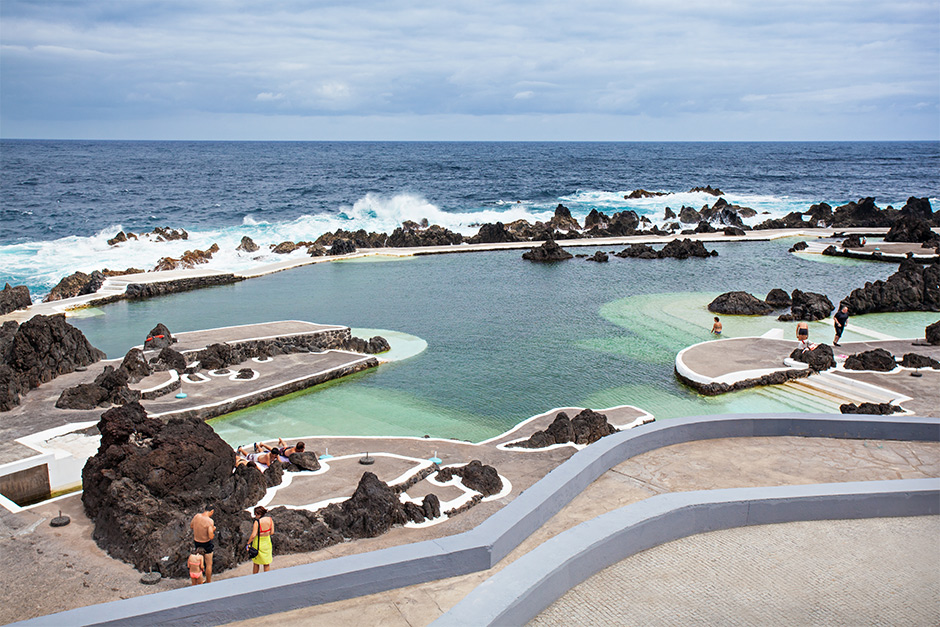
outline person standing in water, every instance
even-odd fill
[[[720,336],[722,332],[722,324],[720,321],[718,316],[714,316],[714,323],[710,332],[718,336]]]

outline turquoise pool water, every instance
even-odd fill
[[[409,358],[211,421],[213,426],[231,445],[267,438],[338,434],[435,436],[476,441],[497,435],[522,420],[555,407],[572,405],[599,408],[622,404],[635,404],[661,418],[708,413],[794,410],[784,401],[749,391],[707,399],[679,384],[673,375],[674,355],[685,346],[709,339],[712,315],[705,307],[720,292],[741,289],[762,297],[773,287],[823,292],[835,303],[864,282],[887,278],[897,266],[869,262],[821,263],[786,253],[791,241],[715,244],[719,258],[683,260],[614,259],[602,265],[579,259],[544,266],[521,260],[521,250],[433,256],[369,263],[322,263],[236,284],[138,302],[119,302],[71,321],[111,357],[120,356],[160,321],[174,332],[281,319],[299,319],[352,326],[366,335],[379,328],[412,336]],[[896,336],[919,336],[937,314],[909,313],[852,317],[846,339],[855,339],[853,325]],[[777,326],[791,337],[794,326],[768,317],[724,316],[725,336],[759,335]],[[831,342],[831,326],[822,322],[811,325],[811,337]]]

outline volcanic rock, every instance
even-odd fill
[[[694,233],[713,233],[718,231],[707,222],[703,220],[699,222],[699,223],[694,230]]]
[[[86,410],[93,409],[97,406],[108,407],[113,404],[120,405],[126,404],[140,399],[140,391],[132,390],[128,387],[128,373],[120,367],[116,369],[109,364],[97,378],[90,384],[81,384],[65,389],[55,404],[58,409],[81,409]]]
[[[925,368],[940,369],[940,361],[927,356],[915,353],[908,353],[903,356],[900,366],[907,368]]]
[[[773,288],[768,294],[765,300],[765,302],[775,308],[788,307],[793,303],[789,295],[783,290],[779,288]]]
[[[561,247],[553,240],[549,239],[540,246],[533,248],[522,255],[522,259],[539,262],[550,262],[571,259],[573,256]]]
[[[553,217],[548,223],[552,228],[565,231],[580,230],[581,228],[580,224],[571,215],[569,209],[562,204],[558,204]]]
[[[289,254],[296,250],[296,249],[300,248],[300,245],[292,241],[284,241],[271,248],[272,252],[276,254]]]
[[[761,300],[746,292],[740,291],[735,291],[722,294],[713,300],[708,306],[708,310],[714,313],[733,315],[765,315],[773,312],[773,307]]]
[[[439,471],[437,480],[441,482],[449,482],[455,475],[460,476],[463,485],[486,496],[497,494],[502,490],[503,485],[498,473],[494,467],[482,464],[480,460],[474,460],[463,466],[446,468]]]
[[[329,250],[329,255],[333,256],[337,256],[349,254],[356,252],[356,247],[351,240],[339,239],[334,241]]]
[[[818,372],[830,369],[836,366],[835,360],[833,355],[832,348],[826,344],[818,344],[813,350],[798,348],[791,352],[790,358],[807,364],[814,371]]]
[[[251,253],[258,251],[261,248],[248,236],[243,236],[239,245],[236,249],[236,251]]]
[[[385,352],[391,349],[390,345],[384,337],[380,336],[374,336],[367,341],[363,339],[353,336],[343,345],[343,349],[355,352],[369,354],[376,354]]]
[[[800,241],[793,245],[788,251],[790,253],[803,251],[808,248],[808,244],[804,241]]]
[[[355,492],[351,498],[341,503],[328,505],[320,511],[321,518],[328,526],[342,534],[344,538],[356,539],[360,538],[375,537],[386,532],[394,525],[404,524],[407,520],[403,507],[396,492],[370,472],[365,472],[362,476]]]
[[[885,236],[884,241],[893,242],[933,243],[940,239],[940,236],[932,230],[926,219],[913,215],[903,215],[897,220],[896,220]]]
[[[343,541],[343,536],[320,521],[316,513],[300,509],[291,509],[281,506],[269,510],[267,514],[274,522],[275,532],[272,538],[272,543],[275,555],[316,551]]]
[[[606,252],[601,251],[597,251],[591,256],[586,258],[587,261],[602,262],[608,262],[609,258]]]
[[[614,255],[622,258],[630,258],[653,259],[658,258],[657,252],[650,246],[646,244],[633,244],[616,255]]]
[[[861,238],[858,234],[851,234],[848,238],[843,241],[841,245],[842,248],[862,248],[864,245]]]
[[[578,444],[590,444],[604,436],[611,434],[617,431],[607,420],[606,415],[595,412],[589,409],[584,409],[574,419],[570,419],[565,412],[559,412],[552,423],[543,431],[537,431],[526,440],[512,444],[509,446],[524,448],[543,448],[550,445],[571,442]]]
[[[44,298],[42,302],[50,302],[83,295],[95,293],[101,286],[106,278],[100,271],[93,271],[91,275],[86,274],[82,272],[76,272],[62,279]]]
[[[940,311],[940,263],[934,263],[925,267],[911,259],[905,259],[901,263],[897,272],[884,281],[867,282],[864,287],[853,290],[849,296],[841,302],[856,315],[877,312],[904,311]]]
[[[906,217],[908,216],[921,218],[934,226],[940,226],[940,222],[938,222],[938,215],[934,213],[928,198],[922,198],[910,197],[900,211],[899,217]]]
[[[129,383],[136,383],[153,373],[141,349],[131,348],[125,356],[121,364],[120,369],[127,373]]]
[[[253,369],[249,368],[243,368],[238,370],[237,374],[235,375],[235,379],[244,380],[250,380],[254,377],[254,373]]]
[[[820,227],[828,225],[831,221],[832,217],[832,211],[831,206],[824,202],[817,204],[811,205],[810,209],[803,214],[809,218],[810,222],[813,226]]]
[[[755,230],[772,229],[801,228],[806,226],[801,212],[791,212],[782,218],[774,219],[769,219],[761,223],[754,227]]]
[[[170,346],[177,341],[172,335],[167,327],[159,322],[148,334],[144,342],[144,350],[155,350],[164,348]]]
[[[314,451],[293,452],[289,457],[290,463],[302,471],[315,471],[320,469],[320,465],[317,454]]]
[[[13,287],[8,282],[0,292],[0,316],[19,309],[25,309],[32,305],[32,301],[30,295],[28,287],[24,285]]]
[[[835,208],[829,225],[836,228],[855,227],[879,227],[890,226],[891,218],[890,214],[876,206],[873,198],[869,197]]]
[[[737,227],[729,227],[731,226],[723,228],[723,233],[727,236],[743,236],[747,233],[741,228]]]
[[[125,233],[124,231],[120,231],[120,232],[116,234],[114,238],[107,240],[107,242],[110,246],[114,246],[120,243],[126,242],[131,239],[138,239],[134,233],[130,232]]]
[[[192,536],[188,525],[195,513],[213,506],[216,531],[213,570],[219,573],[246,559],[244,540],[250,531],[250,516],[244,510],[263,497],[267,485],[258,469],[243,466],[233,471],[235,452],[204,422],[196,418],[172,418],[167,422],[148,418],[142,406],[135,402],[105,412],[97,426],[102,438],[97,454],[87,460],[82,475],[83,487],[82,500],[86,513],[95,525],[93,536],[97,544],[112,556],[130,563],[140,570],[158,569],[164,576],[185,577]]]
[[[803,292],[797,289],[791,293],[791,312],[777,317],[781,321],[793,321],[802,320],[811,321],[820,320],[828,317],[834,308],[830,300],[825,295],[809,292]]]
[[[154,372],[161,372],[171,370],[175,370],[181,374],[187,367],[187,360],[182,354],[168,347],[161,350],[157,357],[150,360],[149,364]]]
[[[682,206],[678,216],[680,222],[688,224],[701,222],[701,214],[691,207]]]
[[[634,199],[649,198],[667,195],[667,193],[663,192],[654,192],[648,191],[644,189],[636,189],[627,194],[624,195],[624,199]]]
[[[422,502],[422,509],[425,517],[430,519],[437,518],[441,515],[440,502],[439,497],[433,493],[429,493],[424,498]]]
[[[897,367],[897,363],[893,355],[885,349],[879,348],[848,356],[843,366],[849,370],[866,370],[884,372],[889,372],[893,370]]]
[[[928,344],[935,345],[940,345],[940,321],[938,321],[929,325],[925,329],[925,337]]]
[[[160,242],[165,241],[188,240],[188,233],[183,229],[178,230],[167,227],[158,227],[151,231],[153,232],[145,235],[150,235],[156,238],[156,241]]]
[[[693,187],[690,191],[690,193],[703,192],[715,196],[722,196],[723,192],[717,188],[713,188],[709,185],[703,187]]]
[[[859,404],[849,403],[840,405],[840,413],[845,414],[884,415],[903,412],[903,408],[889,403],[877,403],[864,402]]]
[[[59,376],[89,365],[106,357],[103,352],[93,347],[79,330],[67,323],[63,315],[46,316],[39,314],[21,324],[11,321],[5,322],[0,330],[0,411],[6,411],[19,404],[19,398],[30,390]]]
[[[438,225],[432,225],[425,229],[415,227],[416,225],[409,228],[400,227],[395,229],[388,239],[387,246],[394,247],[411,247],[434,246],[454,245],[463,243],[463,236]]]
[[[687,238],[682,240],[673,240],[666,244],[662,250],[658,252],[658,258],[672,257],[678,259],[686,259],[690,257],[694,257],[705,258],[718,255],[717,251],[708,251],[701,241],[693,241]]]
[[[468,239],[468,242],[473,244],[482,243],[495,243],[519,241],[520,238],[508,231],[505,225],[501,221],[494,224],[488,223],[482,225],[476,235]]]

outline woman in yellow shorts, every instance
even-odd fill
[[[266,515],[267,511],[264,507],[258,506],[254,508],[255,520],[252,526],[252,531],[248,545],[257,549],[259,553],[252,559],[253,563],[253,574],[259,573],[259,566],[263,566],[265,572],[269,571],[273,558],[273,548],[271,538],[274,531],[274,524],[272,518]]]

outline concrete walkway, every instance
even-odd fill
[[[762,625],[840,625],[856,627],[886,625],[932,626],[940,623],[940,569],[936,560],[940,552],[940,516],[799,522],[732,529],[687,537],[644,551],[600,572],[568,592],[528,624],[537,627],[569,625],[650,626],[716,625],[748,627]]]
[[[557,534],[604,513],[651,496],[668,492],[708,489],[928,477],[940,476],[940,444],[785,437],[771,438],[737,438],[690,442],[651,451],[620,464],[603,475],[500,563],[490,570],[371,595],[233,623],[248,626],[376,624],[413,627],[430,624],[488,578]],[[580,619],[561,624],[604,624],[604,615],[587,612]],[[293,565],[299,556],[286,556],[277,559],[276,567]],[[242,564],[232,575],[249,574],[250,567]],[[877,556],[880,550],[876,543],[863,546]],[[669,567],[673,570],[684,567],[678,557]],[[741,586],[748,580],[744,577],[734,580],[733,585]],[[660,584],[643,581],[643,585],[655,587]],[[372,547],[379,548],[385,543],[380,541]]]

